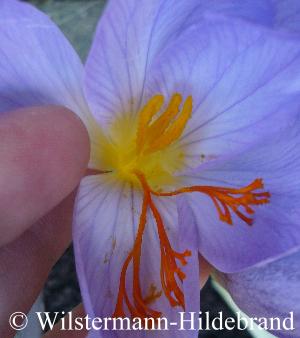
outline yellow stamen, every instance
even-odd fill
[[[177,140],[181,135],[184,130],[186,125],[192,114],[192,109],[193,103],[192,98],[193,97],[189,96],[184,103],[182,111],[180,115],[170,124],[168,128],[161,136],[151,143],[145,151],[144,154],[149,154],[160,150],[165,148]]]
[[[147,220],[147,215],[148,209],[152,214],[156,223],[160,243],[161,263],[160,274],[162,291],[172,307],[179,306],[185,310],[185,304],[183,291],[179,284],[179,280],[182,283],[186,276],[178,265],[178,261],[183,266],[187,264],[186,258],[191,256],[191,251],[187,250],[181,253],[174,250],[168,238],[163,219],[153,201],[152,195],[160,197],[170,197],[186,193],[192,193],[196,192],[208,195],[212,200],[219,215],[220,220],[232,225],[232,212],[236,214],[242,221],[249,225],[253,225],[253,219],[245,215],[238,207],[243,207],[246,213],[253,215],[254,211],[249,205],[260,205],[269,203],[270,194],[267,192],[257,192],[258,189],[263,189],[263,180],[257,179],[247,186],[240,189],[236,189],[223,187],[203,186],[196,186],[186,187],[170,192],[155,192],[149,186],[143,173],[137,171],[133,171],[142,186],[144,196],[141,215],[137,234],[132,251],[129,254],[124,263],[121,273],[119,291],[114,316],[117,317],[125,317],[125,311],[123,307],[125,303],[132,317],[149,318],[147,317],[157,318],[161,316],[160,312],[149,307],[149,304],[161,297],[162,292],[157,290],[154,285],[150,286],[150,296],[143,297],[140,284],[140,263],[143,236]],[[132,303],[127,293],[126,284],[126,274],[131,262],[133,266],[133,286]]]
[[[186,277],[181,266],[187,265],[187,258],[191,255],[191,251],[178,252],[174,250],[168,236],[163,217],[160,213],[157,204],[153,197],[162,198],[167,197],[171,198],[180,194],[193,193],[202,193],[210,198],[221,221],[231,225],[238,218],[247,224],[252,225],[254,221],[254,207],[270,202],[270,193],[263,190],[264,186],[262,179],[256,179],[246,187],[240,188],[232,188],[212,186],[190,186],[171,191],[163,191],[164,187],[178,185],[178,178],[174,175],[175,171],[183,169],[185,165],[185,148],[180,148],[180,137],[192,115],[193,101],[191,96],[187,97],[183,104],[182,94],[175,93],[164,111],[160,114],[165,100],[163,95],[155,95],[147,102],[140,112],[137,119],[117,121],[116,125],[113,129],[114,142],[107,147],[104,158],[112,166],[110,172],[117,174],[117,178],[131,183],[133,187],[142,190],[143,199],[136,237],[132,248],[124,262],[121,272],[118,295],[114,313],[114,317],[124,317],[128,314],[132,317],[149,318],[147,317],[158,318],[162,313],[158,310],[152,308],[152,304],[161,297],[165,296],[171,306],[185,308],[184,294],[182,288],[182,283]],[[152,214],[159,240],[160,254],[160,284],[150,284],[148,294],[143,294],[140,277],[141,256],[145,230],[147,225],[148,214]],[[132,275],[132,285],[129,289],[127,276],[129,270]]]
[[[146,136],[148,144],[151,145],[158,137],[162,135],[170,124],[172,120],[176,117],[179,112],[180,108],[180,105],[182,101],[182,96],[177,93],[172,96],[172,97],[168,106],[165,112],[158,118],[153,122],[151,126],[149,126],[146,132]]]
[[[162,95],[157,95],[155,96],[154,96],[148,101],[139,114],[139,115],[136,144],[137,144],[137,151],[139,154],[144,145],[145,141],[145,136],[146,130],[154,115],[158,113],[161,108],[164,102],[164,96]]]

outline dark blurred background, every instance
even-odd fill
[[[92,40],[94,30],[98,20],[105,5],[106,0],[31,0],[31,2],[52,17],[52,18],[59,26],[78,52],[83,61],[85,60]],[[45,286],[43,297],[44,299],[46,311],[53,312],[69,311],[81,302],[80,292],[76,276],[73,251],[71,246],[57,263],[54,267]],[[210,280],[201,292],[201,312],[209,311],[212,320],[221,310],[225,318],[234,316],[234,314],[214,289]],[[212,338],[216,337],[233,338],[249,338],[252,336],[244,331],[232,330],[234,331],[210,332],[202,332],[200,337]]]

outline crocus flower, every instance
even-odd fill
[[[82,118],[90,133],[92,148],[90,167],[99,173],[82,180],[74,212],[74,243],[79,281],[86,310],[91,317],[123,316],[144,318],[164,316],[178,322],[178,311],[199,311],[199,253],[216,269],[225,273],[236,273],[279,258],[298,249],[300,244],[299,211],[299,163],[298,148],[300,43],[289,31],[269,28],[260,1],[249,1],[235,10],[234,1],[229,14],[218,7],[205,9],[199,0],[182,1],[166,0],[110,0],[100,21],[91,51],[84,70],[75,52],[50,20],[32,7],[14,0],[2,0],[0,4],[0,112],[31,105],[55,104],[67,106]],[[174,331],[171,336],[197,336],[194,331]],[[121,332],[103,331],[104,335],[119,336]],[[236,287],[235,292],[242,294],[244,289]],[[251,13],[251,17],[245,17],[240,13]],[[158,335],[171,335],[169,330]]]

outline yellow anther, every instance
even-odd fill
[[[137,137],[136,141],[137,147],[137,152],[140,153],[145,143],[146,132],[147,128],[153,117],[155,115],[159,112],[164,102],[164,96],[162,95],[155,95],[148,101],[139,114],[138,126],[137,131]]]
[[[146,136],[148,144],[150,144],[155,140],[161,135],[162,135],[169,126],[172,121],[177,115],[178,114],[180,109],[180,105],[182,101],[182,97],[181,95],[176,93],[172,97],[168,106],[165,112],[150,125],[146,132]]]
[[[191,96],[189,96],[184,103],[183,108],[181,113],[173,122],[163,134],[150,144],[146,150],[145,150],[144,154],[148,154],[164,149],[178,139],[181,135],[187,123],[191,116],[193,107],[193,101]]]

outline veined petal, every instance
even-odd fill
[[[195,167],[199,163],[244,150],[265,135],[276,131],[285,125],[293,113],[298,110],[298,97],[300,90],[299,74],[300,52],[300,46],[297,40],[289,39],[284,35],[275,33],[261,26],[250,24],[244,21],[228,19],[210,15],[200,23],[185,32],[179,39],[166,49],[160,59],[150,70],[151,77],[147,91],[149,97],[158,92],[162,93],[167,97],[171,97],[172,93],[178,92],[186,97],[192,94],[194,105],[192,117],[189,121],[179,144],[184,147],[191,167]]]
[[[108,174],[106,175],[94,176],[85,178],[81,184],[75,208],[73,233],[75,254],[80,285],[84,303],[87,313],[92,316],[109,317],[113,315],[116,303],[120,280],[120,274],[124,263],[133,246],[138,226],[142,202],[142,196],[140,192],[133,190],[129,184],[122,185]],[[142,294],[146,296],[154,285],[159,292],[162,288],[160,277],[160,250],[159,239],[154,219],[148,211],[148,220],[143,238],[140,275]],[[156,204],[165,223],[169,238],[175,248],[179,246],[178,227],[178,215],[175,200],[170,199],[161,201],[157,199]],[[178,321],[179,317],[178,312],[183,310],[177,307],[172,308],[164,295],[163,295],[149,305],[155,310],[161,311],[169,320]],[[191,266],[185,283],[196,283],[199,292],[198,256],[196,264]],[[127,273],[126,284],[130,298],[132,287],[132,266],[130,266]],[[122,336],[121,331],[100,331],[105,336],[117,337]],[[129,337],[137,337],[146,336],[145,332],[125,331]],[[174,330],[171,336],[180,337],[186,337],[186,332]],[[188,308],[194,308],[190,311],[199,311],[199,303],[196,308],[188,304]],[[171,335],[170,331],[164,331],[161,335],[167,337]],[[198,332],[190,332],[190,336],[195,336]]]
[[[77,266],[77,271],[79,278],[84,304],[88,313],[94,316],[98,314],[112,314],[114,310],[114,304],[118,287],[118,281],[123,261],[132,247],[134,239],[134,231],[132,223],[132,213],[130,197],[130,190],[128,186],[123,186],[107,175],[90,176],[83,179],[80,186],[75,207],[74,216],[73,234],[75,254]],[[114,274],[114,281],[110,276]]]
[[[173,38],[181,34],[185,27],[198,20],[203,14],[202,7],[198,0],[181,1],[167,0],[110,0],[100,20],[91,51],[86,64],[86,93],[96,119],[102,123],[108,122],[119,114],[131,112],[134,114],[141,106],[145,92],[145,84],[149,75],[149,67],[159,54]]]
[[[182,217],[190,218],[184,205],[179,205],[174,198],[153,198],[154,201],[160,213],[163,218],[166,230],[171,243],[174,249],[179,252],[183,252],[186,250],[190,250],[192,254],[187,259],[187,263],[184,267],[179,264],[186,277],[183,281],[182,286],[182,290],[184,294],[185,304],[185,310],[178,306],[172,308],[163,294],[155,303],[151,304],[154,309],[162,309],[162,317],[167,317],[169,321],[178,323],[178,326],[169,326],[169,331],[159,331],[159,337],[193,338],[198,337],[198,330],[184,331],[178,330],[180,318],[179,312],[185,311],[198,313],[200,306],[200,281],[197,242],[191,239],[194,228],[191,222],[189,231],[184,225]],[[150,225],[145,234],[145,250],[141,258],[144,259],[146,270],[142,271],[143,283],[147,285],[149,273],[151,275],[155,284],[160,285],[160,260],[158,256],[160,250],[158,237],[153,235],[157,233],[156,226],[153,216],[149,214]],[[148,337],[147,333],[144,333],[144,337]],[[194,326],[197,327],[197,322]]]
[[[300,34],[300,5],[299,1],[295,0],[271,0],[273,5],[273,10],[274,14],[273,25],[278,28],[286,30],[293,33]]]
[[[200,0],[199,3],[202,7],[202,11],[208,11],[228,16],[235,17],[253,22],[254,23],[259,24],[291,33],[300,34],[300,4],[298,0],[247,0],[243,1],[235,0],[212,0],[210,1]]]
[[[51,20],[45,15],[30,5],[17,1],[3,0],[0,5],[0,113],[23,107],[29,106],[53,104],[66,106],[84,119],[88,112],[82,89],[83,68],[80,59],[67,40]]]
[[[249,226],[237,217],[233,217],[233,227],[220,221],[216,210],[210,198],[199,194],[189,194],[188,198],[192,209],[197,218],[199,237],[199,250],[206,259],[220,271],[229,272],[235,272],[260,263],[266,260],[273,260],[300,246],[300,182],[299,178],[300,162],[299,150],[300,144],[300,137],[299,118],[297,118],[291,126],[269,138],[265,139],[251,150],[218,164],[213,168],[200,170],[188,179],[187,185],[203,185],[233,187],[242,187],[247,185],[258,178],[262,178],[264,183],[264,191],[271,193],[270,203],[259,206],[254,206],[254,225]]]
[[[199,270],[198,243],[199,243],[196,219],[189,205],[184,197],[178,197],[176,202],[177,204],[179,223],[179,240],[180,251],[182,252],[188,248],[188,249],[192,251],[192,255],[189,259],[189,262],[184,269],[187,277],[186,281],[184,281],[184,289],[186,305],[185,312],[189,313],[194,311],[199,312],[200,296],[199,288],[200,282],[199,278],[201,270],[201,265]]]
[[[270,0],[246,0],[242,1],[238,0],[209,0],[211,1],[200,0],[199,3],[202,7],[202,11],[209,11],[229,16],[236,17],[250,21],[264,25],[271,26],[273,23],[273,8],[272,4]]]
[[[270,263],[238,273],[232,274],[217,274],[218,278],[231,295],[238,306],[251,317],[280,318],[281,322],[281,330],[271,332],[279,337],[299,337],[300,333],[300,274],[299,270],[300,258],[300,251],[297,252]],[[294,330],[285,331],[282,325],[284,319],[291,317],[291,312],[293,313],[294,325]],[[291,327],[291,323],[286,322],[287,328]],[[274,325],[276,330],[276,320]]]
[[[269,0],[252,1],[246,0],[242,2],[238,0],[214,0],[210,1],[194,0],[184,1],[162,0],[111,0],[101,18],[87,63],[86,90],[87,96],[92,106],[95,118],[103,123],[111,120],[116,115],[126,112],[135,112],[140,107],[145,95],[145,87],[149,76],[148,72],[151,64],[156,60],[163,49],[175,38],[182,34],[186,28],[198,23],[202,20],[204,14],[207,10],[244,18],[248,20],[263,23],[269,23],[271,14]]]

